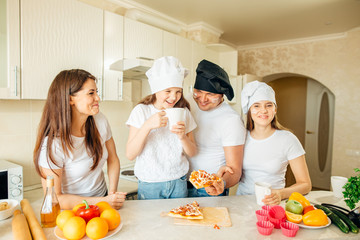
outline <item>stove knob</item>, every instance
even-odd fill
[[[14,184],[19,184],[21,182],[21,178],[18,176],[14,176],[11,178],[11,182]]]
[[[21,190],[17,188],[15,190],[14,188],[11,192],[12,196],[16,197],[20,195],[21,194]]]

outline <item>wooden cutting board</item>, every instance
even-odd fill
[[[178,218],[174,218],[174,224],[185,225],[193,225],[212,226],[212,228],[215,224],[219,226],[220,227],[231,227],[232,225],[228,210],[226,207],[203,207],[205,208],[200,208],[203,214],[203,219],[190,220],[186,219]]]

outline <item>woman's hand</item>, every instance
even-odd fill
[[[185,122],[183,121],[179,121],[181,122],[177,122],[177,124],[172,126],[171,132],[176,134],[180,140],[184,139],[186,135],[185,132]]]
[[[105,197],[107,202],[115,209],[119,210],[125,201],[126,195],[128,193],[120,192],[109,192],[108,196]]]
[[[278,205],[281,201],[281,195],[280,190],[272,189],[270,195],[265,195],[264,199],[262,201],[265,203],[263,204],[270,205]]]
[[[148,128],[150,129],[154,129],[162,127],[165,127],[168,121],[168,119],[169,118],[165,117],[166,113],[165,111],[161,111],[161,112],[156,113],[151,116],[151,117],[147,119],[145,123]]]

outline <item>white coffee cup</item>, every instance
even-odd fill
[[[338,176],[331,176],[331,184],[333,193],[335,197],[339,198],[343,198],[343,194],[344,188],[343,188],[346,183],[347,183],[348,179],[346,177]]]
[[[185,121],[185,109],[183,108],[167,108],[169,109],[165,109],[166,115],[167,118],[168,116],[168,124],[170,131],[172,128],[172,126],[177,124],[177,122],[181,121]]]
[[[270,195],[271,193],[271,185],[269,183],[263,182],[256,182],[255,185],[255,192],[257,204],[261,206],[265,204],[261,201],[264,199],[265,195]]]

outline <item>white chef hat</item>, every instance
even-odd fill
[[[188,75],[188,70],[182,66],[181,62],[177,58],[170,56],[165,56],[155,60],[153,65],[146,73],[150,86],[152,94],[171,87],[177,87],[182,88],[184,78]]]
[[[256,102],[264,100],[267,100],[273,102],[276,106],[275,94],[274,90],[268,85],[266,83],[257,81],[253,81],[251,82],[246,84],[241,93],[241,101],[243,113],[246,114],[251,106]]]

